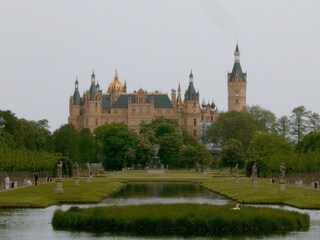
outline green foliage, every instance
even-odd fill
[[[21,148],[26,148],[30,150],[45,150],[46,146],[50,133],[48,123],[45,119],[37,121],[30,121],[23,119],[19,119],[10,111],[0,111],[0,134],[5,134],[10,135],[15,145]]]
[[[103,165],[105,169],[112,170],[121,170],[124,166],[125,160],[126,155],[130,149],[135,149],[137,140],[135,134],[127,128],[127,126],[121,123],[115,123],[113,124],[109,124],[99,127],[94,131],[95,135],[100,147],[100,150],[103,154],[104,159],[103,160]]]
[[[78,163],[84,165],[87,163],[97,162],[97,153],[98,147],[95,140],[93,135],[89,129],[87,128],[85,128],[81,130],[79,134],[79,143],[78,143],[80,155],[79,154],[79,159]]]
[[[221,166],[224,167],[230,167],[231,170],[237,163],[241,168],[244,164],[244,157],[243,148],[241,142],[235,139],[231,139],[229,140],[228,140],[224,146],[223,146],[221,154]]]
[[[284,162],[287,166],[289,160],[293,155],[293,145],[284,137],[275,133],[261,132],[256,134],[253,139],[251,143],[248,151],[248,155],[249,159],[253,162],[257,162],[259,166],[260,176],[266,176],[270,172],[278,172],[279,170],[280,163]]]
[[[309,134],[305,136],[297,147],[297,150],[302,153],[312,152],[319,151],[320,151],[320,132],[310,132]]]
[[[307,110],[304,106],[300,106],[295,108],[292,110],[292,115],[290,116],[291,126],[291,133],[294,140],[298,145],[302,139],[307,133],[308,132],[310,127],[308,118],[309,118],[311,112]]]
[[[62,154],[62,155],[71,159],[75,161],[79,161],[80,157],[79,140],[79,135],[74,126],[75,125],[69,124],[65,124],[60,127],[60,128],[53,132],[51,140],[49,149]]]
[[[217,146],[222,147],[227,141],[231,139],[235,139],[242,143],[245,150],[246,150],[256,131],[257,131],[257,127],[255,121],[255,120],[251,114],[245,111],[238,112],[234,111],[229,112],[220,113],[218,120],[209,127],[207,131],[207,135],[212,143],[213,143]]]
[[[254,105],[252,106],[248,106],[246,107],[246,111],[251,114],[254,120],[258,131],[275,131],[276,125],[276,118],[275,114],[265,109],[258,105]]]
[[[146,204],[148,205],[117,206],[86,208],[81,209],[77,208],[71,208],[65,212],[58,210],[54,213],[52,224],[55,230],[70,230],[98,232],[133,233],[141,235],[143,234],[160,235],[182,235],[228,233],[250,232],[273,231],[305,230],[309,228],[310,220],[308,215],[279,209],[247,207],[242,206],[241,211],[233,211],[231,205],[219,206],[204,204]]]
[[[1,142],[1,136],[0,138],[0,171],[33,171],[31,172],[38,171],[52,171],[54,165],[59,157],[59,155],[50,153],[43,151],[33,151],[26,149],[12,149],[8,147],[5,143]]]

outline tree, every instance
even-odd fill
[[[80,157],[79,142],[79,135],[74,126],[74,125],[70,124],[66,124],[64,125],[63,125],[58,129],[53,132],[50,142],[49,147],[49,149],[62,154],[64,156],[75,161],[79,161]]]
[[[275,114],[265,109],[258,105],[254,105],[252,106],[248,106],[246,107],[246,111],[250,113],[254,119],[258,131],[275,131],[276,127],[276,118]]]
[[[97,145],[95,141],[94,137],[90,130],[87,128],[85,128],[80,131],[79,136],[79,162],[80,164],[84,165],[87,163],[97,162]]]
[[[307,109],[303,106],[298,106],[300,107],[297,107],[292,110],[292,114],[290,118],[291,124],[291,134],[292,138],[297,142],[298,145],[300,143],[303,137],[309,130],[308,119],[309,114],[310,116],[310,111],[306,110]]]
[[[312,132],[310,133],[304,137],[298,147],[298,151],[302,153],[314,152],[319,151],[320,153],[320,132]]]
[[[100,150],[102,154],[103,158],[103,165],[105,169],[110,170],[121,170],[124,166],[126,153],[131,149],[136,149],[136,136],[133,132],[129,130],[125,124],[121,123],[114,123],[112,124],[107,124],[99,127],[94,130],[94,133],[98,142],[100,146]]]
[[[229,111],[231,112],[220,113],[218,120],[209,127],[207,131],[207,135],[211,142],[218,147],[222,147],[228,140],[233,139],[237,140],[242,143],[243,148],[246,150],[256,131],[257,131],[257,127],[254,119],[252,115],[245,111],[238,112],[234,111]]]
[[[160,158],[161,163],[172,168],[178,168],[179,166],[179,161],[178,163],[179,158],[180,150],[182,146],[182,139],[181,135],[177,134],[165,134],[165,135],[158,139],[158,144],[159,142],[160,148],[158,154]]]
[[[312,113],[310,112],[308,119],[308,123],[310,131],[314,132],[318,132],[320,129],[320,117],[318,113]]]
[[[277,120],[276,127],[276,132],[280,135],[284,136],[285,138],[289,139],[291,129],[290,128],[291,124],[290,119],[286,116],[282,116]]]
[[[150,162],[151,162],[153,155],[153,146],[149,140],[148,136],[150,136],[147,134],[139,134],[137,137],[137,141],[136,154],[135,159],[137,160],[133,163],[138,164],[144,167]]]
[[[197,152],[195,147],[188,145],[187,146],[183,146],[181,149],[180,156],[179,155],[180,163],[180,167],[184,167],[188,169],[190,172],[190,169],[195,167],[197,162],[199,159],[199,157],[198,152]]]
[[[248,151],[248,155],[249,159],[253,162],[257,162],[260,166],[260,173],[266,175],[269,171],[277,172],[279,168],[280,162],[286,162],[292,156],[293,152],[293,146],[287,139],[282,136],[275,133],[259,132],[261,133],[256,134],[251,143]]]
[[[244,165],[244,157],[243,148],[241,142],[235,139],[229,139],[225,144],[222,149],[221,156],[221,166],[226,167],[230,167],[231,170],[237,163],[239,166],[240,167]]]

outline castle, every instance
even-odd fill
[[[69,115],[68,122],[73,124],[78,129],[88,128],[92,131],[96,128],[104,124],[117,123],[125,123],[131,131],[139,132],[139,127],[141,122],[149,122],[158,117],[162,117],[170,119],[176,119],[181,127],[198,140],[205,128],[217,119],[219,112],[214,103],[206,103],[203,101],[201,105],[199,101],[200,97],[199,92],[196,92],[194,85],[194,77],[192,71],[189,76],[189,85],[187,90],[185,91],[183,101],[179,82],[177,90],[171,89],[171,100],[168,95],[159,91],[151,92],[141,89],[128,93],[126,82],[122,83],[116,69],[114,79],[109,85],[105,93],[98,85],[94,71],[91,76],[91,86],[81,97],[79,91],[79,83],[76,78],[74,94],[70,97],[69,104]],[[235,56],[234,65],[231,73],[228,73],[227,79],[228,89],[228,111],[239,111],[246,107],[246,84],[247,76],[242,71],[240,63],[240,53],[237,43],[234,55]]]

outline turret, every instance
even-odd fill
[[[234,63],[233,68],[231,73],[228,73],[227,77],[228,91],[228,110],[231,111],[239,111],[243,110],[246,106],[246,95],[247,77],[247,73],[243,73],[240,63],[240,53],[239,49],[238,44],[236,44],[236,48],[234,54]]]
[[[79,91],[79,85],[77,77],[75,83],[75,88],[73,96],[73,105],[75,105],[80,106],[81,104],[81,99]]]

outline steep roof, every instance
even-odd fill
[[[171,100],[169,98],[166,94],[147,94],[146,97],[146,103],[151,103],[151,99],[153,98],[154,102],[154,107],[157,108],[172,108]],[[136,103],[136,96],[134,95],[120,95],[118,99],[116,100],[112,106],[112,108],[128,108],[128,98],[130,97],[132,103]],[[108,95],[104,95],[103,98],[103,108],[110,108],[110,96]]]

